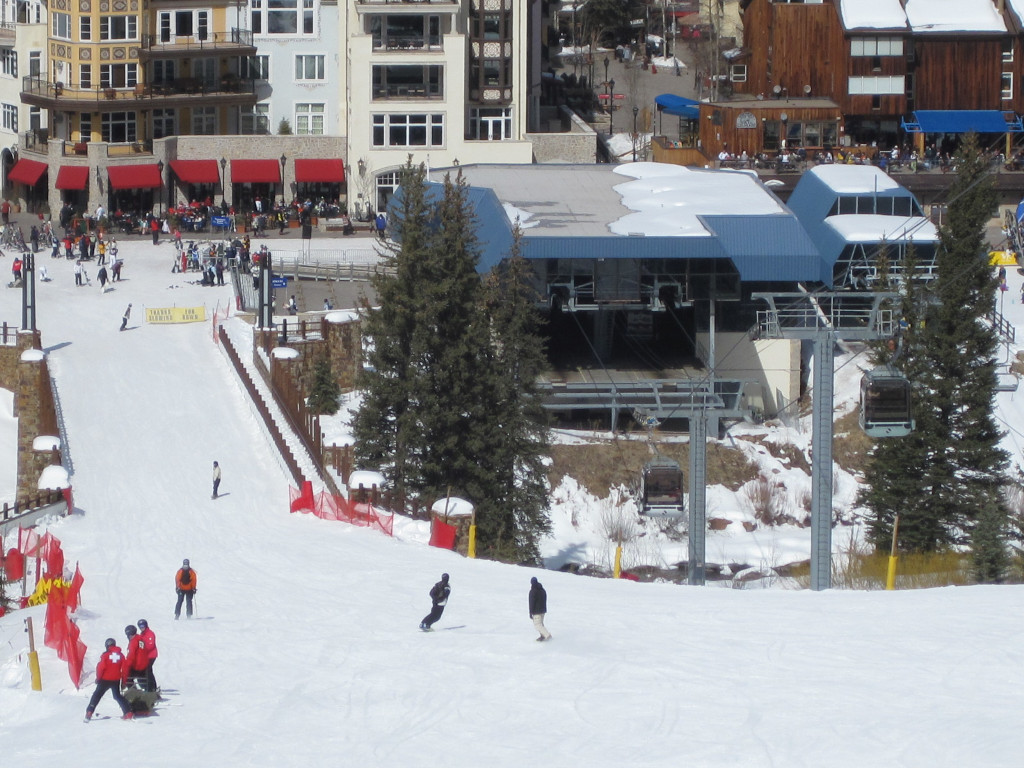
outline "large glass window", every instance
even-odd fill
[[[240,133],[247,135],[270,135],[270,113],[269,104],[254,104],[250,111],[241,113],[241,118]]]
[[[137,64],[133,63],[126,64],[107,64],[101,65],[101,77],[100,86],[103,88],[123,88],[134,87],[137,83]]]
[[[55,12],[51,14],[51,32],[52,36],[60,39],[71,40],[71,18],[70,14]]]
[[[240,77],[244,79],[263,80],[269,79],[269,55],[258,55],[256,56],[246,57],[239,59],[239,69]]]
[[[250,10],[251,26],[254,34],[279,35],[315,35],[315,22],[316,0],[250,0]]]
[[[137,142],[136,112],[110,112],[101,114],[101,120],[102,142]]]
[[[104,41],[123,40],[134,40],[138,38],[137,27],[137,16],[133,15],[127,16],[101,16],[100,21],[100,39]]]
[[[325,105],[321,103],[297,103],[295,110],[295,134],[300,135],[323,135],[325,130]]]
[[[153,109],[153,138],[158,139],[177,135],[176,114],[176,109]]]
[[[18,55],[16,50],[12,48],[4,48],[0,50],[0,70],[5,76],[18,77]]]
[[[868,37],[860,37],[851,39],[851,57],[859,57],[902,56],[904,51],[904,44],[903,39],[898,37],[872,36]]]
[[[373,118],[372,143],[376,147],[440,147],[444,145],[444,114],[375,114]]]
[[[438,49],[442,47],[441,24],[440,17],[435,15],[385,15],[372,17],[370,23],[374,49],[398,50],[427,48]]]
[[[442,65],[388,65],[373,67],[373,99],[438,97],[442,95],[443,69]]]
[[[215,135],[217,132],[217,107],[194,107],[192,110],[192,133],[198,135]]]
[[[18,109],[17,105],[7,104],[2,104],[2,125],[3,129],[18,133]]]
[[[466,138],[472,140],[502,140],[512,138],[512,107],[502,107],[500,108],[471,108],[469,112],[469,120]]]
[[[857,77],[849,77],[848,94],[853,95],[902,95],[905,91],[904,76],[877,76]]]
[[[174,60],[163,60],[159,59],[153,61],[152,76],[152,84],[162,86],[171,85],[176,79],[176,64]]]
[[[295,56],[295,79],[301,81],[306,80],[322,81],[325,80],[325,55],[321,54],[299,54]]]

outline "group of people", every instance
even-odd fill
[[[157,685],[153,670],[154,663],[158,657],[156,638],[146,619],[139,619],[137,625],[128,625],[125,630],[127,652],[121,649],[114,638],[107,638],[103,652],[97,665],[95,679],[96,687],[87,706],[84,721],[90,720],[104,694],[109,691],[122,712],[122,719],[131,719],[134,715],[132,707],[121,692],[129,687],[135,687],[147,692],[157,692]]]
[[[552,635],[543,624],[547,610],[547,592],[536,577],[532,577],[528,600],[529,614],[538,633],[537,641],[542,642],[551,639]],[[449,574],[443,573],[440,580],[434,584],[429,593],[432,605],[431,610],[421,621],[419,627],[423,631],[432,631],[433,625],[442,617],[451,592],[450,579]]]

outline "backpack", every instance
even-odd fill
[[[192,580],[192,573],[190,569],[182,569],[181,580],[182,585],[187,585],[191,584]]]

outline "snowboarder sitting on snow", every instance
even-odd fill
[[[421,622],[420,629],[425,631],[429,631],[434,623],[440,619],[444,611],[450,593],[449,578],[449,574],[443,573],[440,581],[436,583],[431,589],[429,593],[432,601],[432,608],[430,612]]]
[[[176,572],[175,583],[177,595],[177,602],[175,608],[175,620],[179,619],[183,601],[186,602],[186,617],[191,619],[193,611],[193,598],[197,590],[197,577],[195,571],[190,568],[189,559],[184,559],[182,567]]]
[[[101,698],[109,690],[122,711],[122,719],[127,720],[133,718],[129,705],[120,692],[125,662],[125,657],[113,638],[108,638],[105,642],[105,650],[99,661],[96,670],[96,688],[88,704],[85,716],[85,723],[90,720]]]

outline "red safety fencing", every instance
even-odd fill
[[[356,503],[323,491],[317,494],[313,493],[311,482],[306,481],[301,491],[290,487],[290,511],[308,513],[325,520],[336,520],[358,526],[376,529],[389,536],[393,535],[393,515],[383,510],[378,509],[367,503]]]

